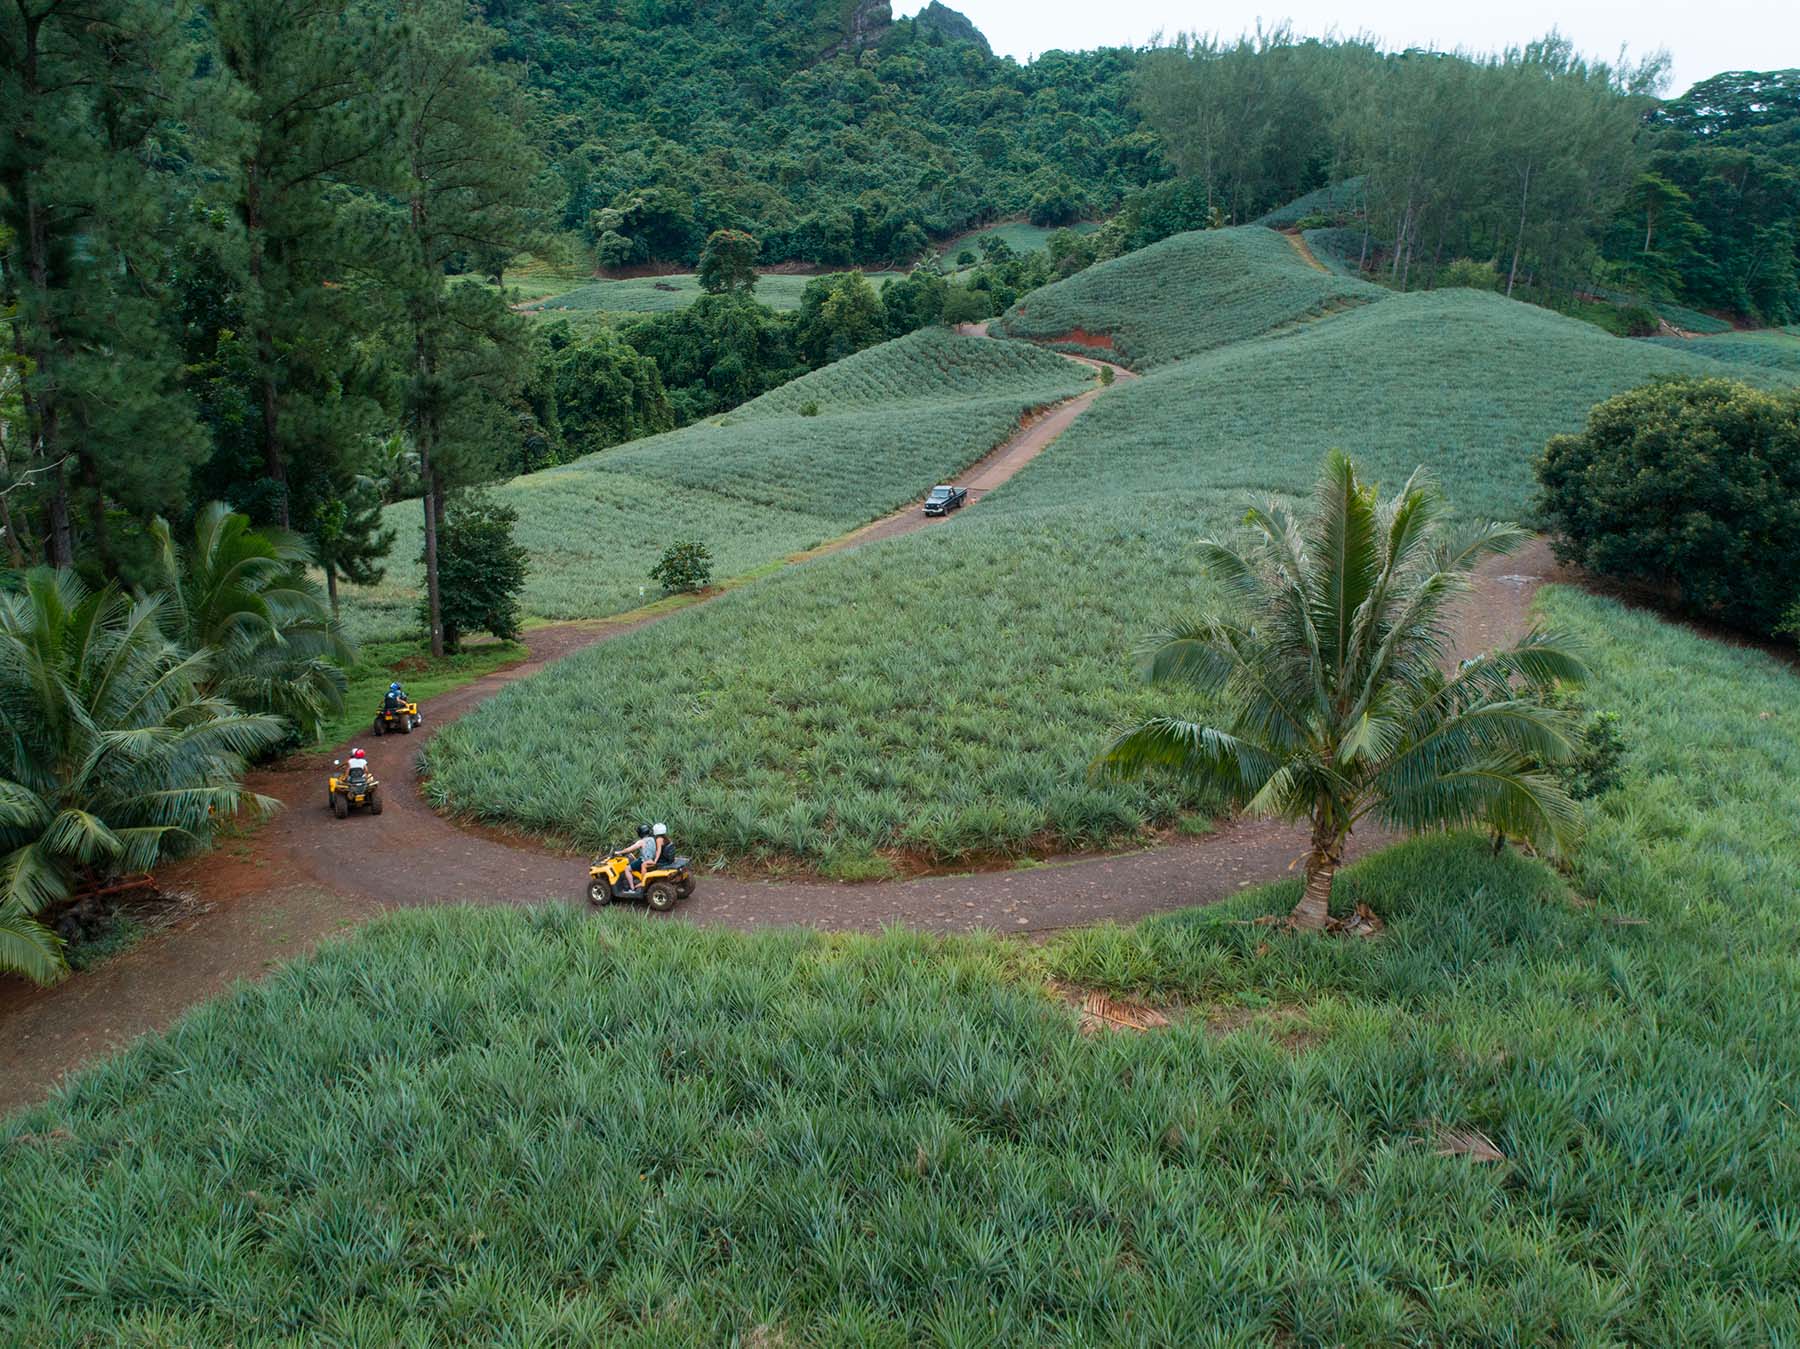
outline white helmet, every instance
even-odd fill
[[[663,837],[667,835],[667,828],[665,824],[661,823],[656,823],[651,830],[654,837]]]

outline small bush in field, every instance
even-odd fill
[[[669,593],[688,593],[701,591],[710,583],[712,572],[711,554],[703,543],[689,540],[672,543],[649,574],[651,579],[660,582]]]
[[[820,405],[816,399],[807,399],[799,405],[797,410],[799,415],[803,417],[817,417],[820,412]]]
[[[1109,386],[1115,381],[1115,374],[1112,366],[1101,366],[1099,373],[1099,381],[1104,386]]]

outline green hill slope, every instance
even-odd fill
[[[992,508],[1044,508],[1091,502],[1098,493],[1128,499],[1216,491],[1288,492],[1305,488],[1327,448],[1345,448],[1390,490],[1419,464],[1432,469],[1462,513],[1519,519],[1528,513],[1534,490],[1530,462],[1550,435],[1578,428],[1592,404],[1661,373],[1739,374],[1695,352],[1613,337],[1586,323],[1482,291],[1449,290],[1397,295],[1277,337],[1235,345],[1162,369],[1101,401],[1072,428],[1058,450],[991,499]]]
[[[1518,518],[1531,510],[1531,458],[1550,434],[1578,426],[1593,402],[1660,372],[1722,372],[1722,366],[1687,353],[1611,337],[1588,325],[1489,294],[1464,291],[1396,297],[1178,363],[1103,394],[1051,449],[973,511],[944,528],[820,560],[563,664],[555,681],[516,685],[433,741],[434,788],[459,809],[503,801],[506,821],[594,845],[615,832],[628,802],[680,823],[684,842],[707,859],[793,858],[858,872],[879,852],[936,859],[1118,841],[1205,803],[1164,786],[1091,782],[1085,767],[1110,730],[1151,706],[1128,654],[1161,620],[1205,605],[1213,593],[1191,561],[1198,536],[1232,531],[1253,501],[1308,489],[1328,447],[1350,448],[1390,490],[1420,462],[1435,470],[1459,513]],[[605,727],[616,707],[681,707],[683,716],[657,719],[642,744],[614,746]]]
[[[727,579],[837,536],[898,507],[988,452],[1011,433],[1023,411],[1075,394],[1090,383],[1087,371],[1050,353],[932,329],[875,347],[796,382],[797,395],[781,389],[726,416],[612,449],[498,486],[493,493],[520,511],[518,535],[531,554],[532,568],[523,597],[525,614],[552,619],[599,617],[633,608],[659,593],[646,576],[669,542],[679,538],[702,540],[713,553],[715,577]],[[387,579],[379,587],[344,587],[345,619],[360,640],[414,630],[420,588],[420,507],[409,501],[388,508],[386,523],[398,532]],[[800,405],[818,402],[821,415],[800,415]]]
[[[999,319],[998,329],[1011,336],[1056,343],[1072,334],[1082,334],[1075,345],[1110,344],[1122,362],[1143,370],[1246,339],[1336,309],[1386,298],[1384,289],[1310,266],[1282,234],[1257,226],[1182,234],[1094,267],[1028,295]]]

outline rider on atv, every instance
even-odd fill
[[[657,840],[652,833],[652,826],[641,822],[637,827],[637,842],[626,848],[627,862],[624,878],[630,888],[626,893],[635,895],[643,890],[646,875],[653,865],[657,855]],[[637,862],[634,875],[633,858]]]
[[[401,685],[398,681],[393,681],[390,685],[384,697],[383,704],[383,712],[392,713],[398,712],[404,705],[406,701],[405,695]]]

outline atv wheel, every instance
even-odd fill
[[[412,728],[412,724],[409,718],[402,717],[400,724],[401,733],[406,734],[410,734]]]
[[[677,888],[677,892],[680,899],[685,900],[690,897],[694,889],[694,882],[690,879],[680,883]]]
[[[608,905],[612,898],[611,884],[603,877],[592,878],[587,888],[587,898],[594,907],[604,907]]]
[[[385,721],[383,717],[378,715],[374,720],[373,725],[373,735],[380,736],[385,734]]]
[[[383,805],[379,787],[373,787],[369,792],[366,803],[369,811],[372,815],[378,815],[382,813]]]
[[[646,891],[646,902],[651,909],[660,912],[665,912],[673,908],[678,898],[675,887],[665,881],[658,881],[651,884]]]
[[[333,794],[332,801],[332,809],[335,816],[339,819],[346,818],[349,812],[348,800],[341,794]]]

